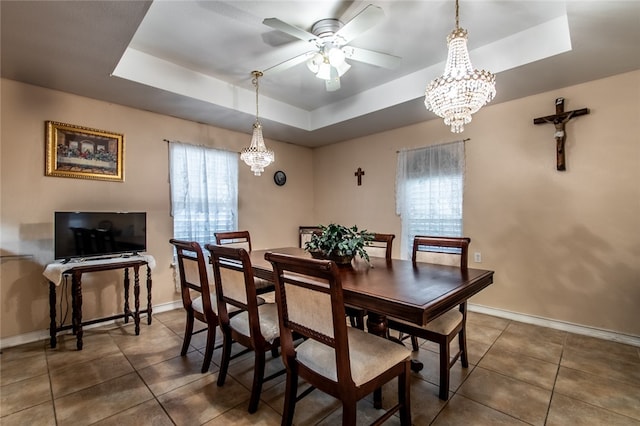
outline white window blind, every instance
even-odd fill
[[[402,224],[401,247],[401,257],[407,259],[411,256],[413,240],[416,235],[447,236],[462,236],[463,195],[465,159],[463,141],[446,144],[411,150],[403,150],[398,153],[398,161],[396,183],[396,211],[401,217]]]
[[[237,222],[238,154],[231,152],[176,142],[170,142],[170,172],[171,206],[174,228],[174,238],[198,242],[202,245],[215,242],[214,232],[236,230]]]

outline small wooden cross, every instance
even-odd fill
[[[566,170],[565,153],[565,142],[566,138],[565,125],[571,118],[583,115],[589,114],[589,109],[587,108],[565,112],[564,109],[564,98],[558,98],[555,100],[556,110],[556,114],[543,117],[535,118],[533,121],[534,124],[554,123],[556,130],[554,136],[556,140],[557,160],[557,170],[562,171]]]
[[[361,186],[362,182],[362,176],[365,175],[365,172],[359,167],[355,173],[353,175],[357,177],[357,185],[360,186]]]

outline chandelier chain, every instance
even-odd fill
[[[255,88],[256,108],[256,121],[258,121],[259,117],[258,95],[259,91],[259,78],[264,74],[260,71],[253,71],[252,73],[253,77],[252,82]]]
[[[459,29],[459,4],[458,0],[456,0],[455,5],[456,5],[455,10],[455,21],[456,29]]]

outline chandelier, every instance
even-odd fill
[[[266,166],[267,166],[273,162],[275,158],[274,152],[266,148],[263,137],[261,124],[259,120],[258,99],[258,92],[259,88],[258,79],[264,74],[260,71],[254,71],[251,73],[253,76],[252,82],[255,87],[256,93],[256,119],[253,125],[253,132],[250,146],[242,149],[240,157],[251,169],[255,176],[260,176]]]
[[[459,13],[458,0],[456,0],[456,28],[447,36],[448,52],[445,70],[443,75],[430,82],[426,89],[424,102],[426,107],[440,117],[444,118],[444,123],[450,126],[452,133],[459,133],[464,131],[464,125],[472,120],[471,114],[475,113],[483,106],[494,98],[496,92],[495,87],[495,76],[487,71],[473,69],[467,48],[467,31],[459,27]]]

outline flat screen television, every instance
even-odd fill
[[[56,260],[77,258],[104,257],[111,255],[126,254],[135,254],[146,250],[146,212],[54,212],[54,256]]]

